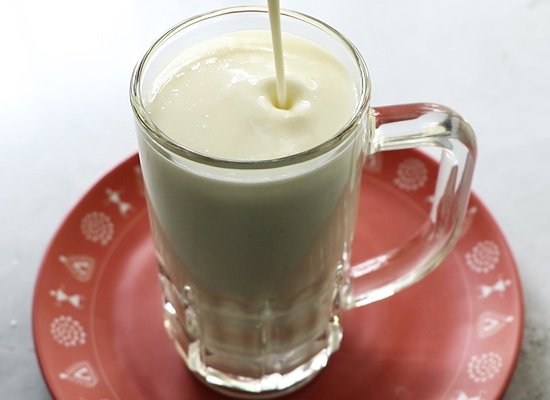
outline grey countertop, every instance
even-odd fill
[[[0,134],[0,185],[0,397],[5,400],[51,399],[39,369],[34,348],[31,323],[33,290],[41,260],[49,243],[68,211],[97,179],[137,149],[128,97],[128,83],[133,66],[146,47],[161,33],[180,20],[202,11],[245,2],[165,0],[161,1],[98,0],[91,2],[60,0],[4,0],[0,6]],[[381,105],[425,101],[444,104],[458,110],[478,132],[479,156],[473,189],[490,210],[510,244],[518,266],[525,297],[525,330],[518,366],[504,399],[509,400],[550,399],[550,254],[550,153],[550,0],[416,0],[374,1],[282,0],[282,6],[311,14],[333,25],[352,40],[364,55],[373,79],[373,105]],[[248,4],[265,4],[256,0]]]

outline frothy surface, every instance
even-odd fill
[[[220,158],[243,160],[258,160],[280,158],[313,148],[334,136],[351,119],[357,99],[356,89],[346,68],[333,56],[324,49],[310,41],[291,34],[283,34],[284,52],[289,109],[276,108],[276,86],[271,37],[269,31],[244,31],[213,38],[185,50],[177,59],[170,63],[157,80],[151,101],[146,105],[151,118],[164,133],[182,145],[197,152]]]

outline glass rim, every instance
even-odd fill
[[[277,158],[257,160],[244,160],[221,158],[208,155],[184,146],[167,136],[154,122],[149,116],[142,102],[141,82],[144,71],[155,54],[166,42],[182,31],[200,22],[225,15],[247,13],[257,13],[268,14],[268,9],[264,6],[238,6],[219,9],[201,14],[182,21],[171,28],[154,41],[137,63],[132,74],[130,85],[130,102],[134,115],[150,139],[159,146],[181,157],[203,164],[219,167],[237,169],[260,169],[281,167],[299,163],[318,157],[334,149],[352,135],[356,127],[360,122],[369,106],[371,89],[369,74],[365,63],[359,51],[346,37],[329,25],[311,16],[291,10],[281,9],[281,15],[305,22],[329,34],[341,44],[352,57],[359,71],[360,84],[357,103],[354,112],[346,124],[329,139],[310,149],[297,153]]]

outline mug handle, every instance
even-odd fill
[[[468,202],[476,155],[476,143],[473,130],[457,113],[446,107],[435,104],[421,103],[379,107],[370,109],[371,137],[366,140],[366,154],[371,155],[377,152],[422,147],[437,147],[442,149],[441,160],[433,200],[433,204],[428,219],[413,238],[401,246],[393,249],[388,252],[350,267],[349,276],[351,284],[343,295],[345,308],[352,308],[368,304],[388,297],[420,280],[440,264],[452,249],[458,238]]]

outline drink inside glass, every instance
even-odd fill
[[[410,267],[399,265],[375,284],[383,289],[354,291],[351,281],[362,274],[354,273],[349,261],[357,211],[360,176],[365,157],[379,148],[374,140],[376,117],[369,107],[370,85],[365,65],[356,49],[334,29],[310,17],[287,11],[282,14],[286,101],[279,103],[267,9],[259,8],[234,8],[209,13],[182,23],[166,33],[149,50],[134,71],[131,97],[138,129],[140,159],[146,185],[150,218],[164,297],[165,327],[188,366],[202,381],[227,394],[259,398],[285,394],[300,387],[325,366],[330,355],[338,349],[342,335],[340,323],[342,310],[365,303],[386,297],[419,279],[438,264],[454,239],[468,193],[471,169],[462,174],[463,184],[455,190],[439,191],[434,204],[460,199],[452,217],[433,221],[420,237],[425,246],[404,247],[401,254],[410,255]],[[413,147],[416,142],[401,140],[401,147]],[[456,183],[442,178],[440,188]],[[392,260],[393,254],[377,261]],[[397,280],[402,274],[411,279]]]

